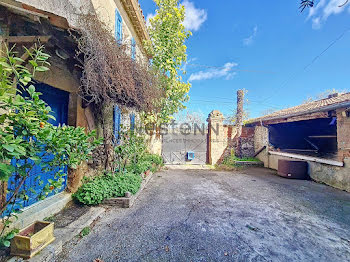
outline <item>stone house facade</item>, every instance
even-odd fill
[[[5,42],[8,45],[27,46],[28,48],[39,39],[45,46],[45,51],[51,55],[50,61],[51,65],[50,69],[47,73],[36,76],[35,80],[39,83],[42,93],[50,98],[49,100],[60,108],[56,113],[62,115],[62,123],[74,126],[84,127],[88,130],[98,129],[98,119],[95,119],[91,106],[85,104],[79,95],[80,77],[79,71],[75,66],[75,56],[76,44],[68,30],[79,30],[79,15],[93,13],[97,14],[101,21],[105,23],[114,35],[117,41],[122,41],[129,46],[130,57],[141,63],[148,63],[148,58],[143,47],[143,42],[149,39],[143,14],[137,0],[23,0],[19,1],[9,0],[0,1],[0,43],[3,48]],[[66,190],[48,199],[31,206],[25,207],[26,212],[18,219],[17,227],[23,227],[35,220],[42,219],[60,210],[70,199],[70,192],[74,192],[80,184],[82,177],[89,172],[88,164],[84,164],[75,171],[69,171],[66,183]],[[111,114],[111,122],[119,119],[118,125],[129,126],[139,120],[136,109],[124,107],[119,110],[112,110],[120,115]],[[3,183],[0,188],[1,201],[6,200],[6,192],[7,184]]]

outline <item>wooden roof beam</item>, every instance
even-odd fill
[[[14,5],[3,2],[0,2],[0,5],[16,11],[29,15],[37,16],[38,17],[48,19],[48,16],[45,15],[40,13],[28,10],[25,9]]]
[[[34,42],[38,40],[42,43],[47,43],[51,37],[52,36],[4,36],[6,37],[2,36],[4,37],[0,37],[1,40],[8,43],[30,43]]]

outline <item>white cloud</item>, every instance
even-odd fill
[[[198,58],[196,57],[192,58],[191,58],[187,60],[185,64],[184,64],[182,69],[185,71],[187,70],[187,65],[191,63],[196,61]]]
[[[185,0],[182,4],[184,5],[185,9],[185,16],[184,25],[186,29],[193,31],[198,31],[201,26],[207,19],[207,11],[203,9],[195,8],[194,3],[187,0]]]
[[[184,25],[187,30],[196,31],[198,31],[203,23],[207,20],[207,11],[203,9],[200,9],[195,7],[193,2],[190,2],[189,0],[185,0],[182,2],[182,6],[183,4],[185,8],[185,14]],[[154,14],[148,14],[146,17],[146,23],[148,27],[150,25],[149,20],[149,19],[154,17],[156,15]]]
[[[312,19],[312,28],[316,30],[321,28],[321,21],[320,17],[316,17]]]
[[[253,30],[253,33],[248,37],[243,39],[243,44],[246,46],[248,46],[252,44],[253,43],[258,31],[258,26],[255,26]]]
[[[147,14],[146,19],[146,25],[149,26],[150,26],[150,22],[149,21],[150,19],[155,17],[155,14]]]
[[[238,65],[237,63],[229,62],[228,62],[221,68],[215,68],[204,71],[202,71],[195,73],[191,74],[189,80],[190,82],[193,81],[207,80],[217,78],[225,78],[225,80],[229,80],[233,78],[236,74],[236,72],[232,72],[232,69]]]
[[[320,29],[322,25],[323,24],[324,24],[331,15],[336,15],[341,13],[348,8],[349,4],[341,7],[338,7],[342,5],[347,1],[345,0],[320,0],[320,1],[315,7],[311,8],[310,8],[309,12],[308,19],[312,18],[312,28],[315,29]],[[350,7],[348,10],[350,11]]]

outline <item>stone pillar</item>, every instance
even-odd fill
[[[337,110],[337,133],[338,153],[338,157],[340,161],[344,161],[345,158],[350,158],[350,120],[349,113],[344,109],[341,109]]]
[[[262,149],[265,145],[266,147],[266,149],[265,149],[257,155],[257,158],[263,162],[265,167],[269,167],[269,158],[268,154],[269,140],[269,129],[263,126],[257,126],[255,127],[254,136],[254,148],[255,152],[257,152]]]
[[[244,103],[244,90],[238,90],[237,93],[237,111],[236,120],[237,132],[236,137],[240,137],[242,133],[243,120],[244,114],[244,107],[243,109]]]
[[[209,114],[207,121],[208,121],[208,163],[214,165],[219,161],[223,154],[227,146],[227,139],[225,133],[223,122],[224,118],[223,114],[219,111],[215,110]]]

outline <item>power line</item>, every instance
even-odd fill
[[[190,101],[200,101],[204,102],[221,103],[228,103],[233,104],[235,103],[235,99],[233,98],[215,97],[208,98],[208,97],[197,96],[195,97],[199,97],[207,99],[207,100],[190,99]],[[248,103],[253,102],[251,103],[256,103],[264,105],[267,105],[271,107],[272,108],[280,109],[283,108],[279,105],[271,104],[269,103],[267,104],[260,101],[256,100],[247,99]],[[225,100],[230,101],[232,102],[226,102],[211,100],[211,98]]]
[[[334,45],[340,40],[344,37],[344,35],[350,31],[350,28],[348,28],[345,30],[334,40],[319,54],[314,57],[310,63],[305,66],[304,67],[301,71],[301,73],[305,71],[307,69],[313,64],[325,53]],[[298,75],[299,71],[296,72],[290,75],[290,77],[281,85],[279,89],[275,90],[275,92],[271,96],[261,101],[264,102],[275,96],[278,91],[279,91],[289,83],[294,77]]]
[[[213,100],[203,100],[191,99],[187,102],[189,103],[196,104],[204,103],[215,104],[221,103],[219,104],[225,104],[234,105],[234,102],[226,102],[220,101],[220,102]],[[281,109],[281,107],[276,105],[268,104],[260,102],[261,101],[248,100],[248,105],[249,103],[250,102],[259,104],[269,107],[267,108],[276,109]]]
[[[270,74],[274,74],[277,72],[261,70],[249,69],[240,69],[224,67],[213,66],[198,64],[187,63],[186,66],[195,67],[199,67],[213,69],[227,69],[229,71],[239,71],[244,72],[261,73]]]

